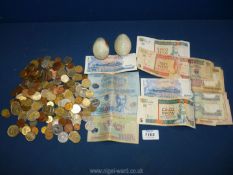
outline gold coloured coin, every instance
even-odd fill
[[[84,93],[86,93],[86,97],[89,98],[93,97],[94,95],[94,91],[90,90],[88,90]]]
[[[76,67],[75,65],[75,71],[78,73],[82,73],[83,71],[83,67],[81,65],[77,65]]]
[[[7,130],[7,133],[9,137],[16,137],[19,133],[19,127],[16,125],[10,125]]]
[[[34,133],[32,131],[28,132],[25,136],[26,140],[30,142],[35,140],[36,137],[35,133]]]
[[[72,80],[77,81],[81,81],[83,77],[82,78],[82,74],[76,74],[72,76]]]
[[[30,121],[34,121],[40,117],[40,113],[37,111],[30,111],[28,114],[27,120],[28,119]]]
[[[76,131],[71,131],[69,134],[68,139],[69,137],[69,141],[70,140],[74,143],[79,143],[81,139],[81,138],[80,134]]]
[[[38,135],[39,131],[37,127],[36,126],[32,126],[31,129],[32,132],[36,135]]]
[[[65,104],[64,108],[69,111],[72,110],[73,106],[74,105],[70,102],[69,102]]]
[[[7,109],[2,109],[1,113],[2,117],[7,118],[11,117],[10,116],[10,111]]]
[[[88,79],[86,78],[82,80],[82,86],[86,88],[90,87],[91,83],[92,82]]]
[[[45,132],[47,128],[48,127],[44,126],[41,128],[41,133],[44,134],[45,134]]]
[[[88,98],[84,98],[82,102],[82,105],[85,107],[89,107],[91,103],[91,102]]]
[[[29,132],[31,132],[31,128],[27,125],[25,125],[22,129],[22,134],[25,135]]]
[[[75,100],[75,101],[77,104],[81,104],[83,99],[83,97],[79,96],[77,96]]]

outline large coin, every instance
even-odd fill
[[[17,125],[10,125],[7,130],[7,132],[8,136],[12,137],[16,137],[19,133],[19,129]]]

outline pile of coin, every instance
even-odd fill
[[[22,81],[12,93],[13,98],[10,102],[11,113],[7,108],[2,110],[1,114],[4,118],[8,118],[11,114],[18,117],[17,123],[8,127],[7,134],[11,137],[15,137],[20,133],[25,136],[27,141],[34,141],[40,130],[44,135],[46,140],[51,140],[55,135],[60,143],[64,143],[69,140],[75,143],[79,143],[81,138],[79,133],[81,121],[86,121],[85,127],[89,132],[96,129],[92,120],[91,113],[95,111],[99,104],[99,100],[94,98],[94,92],[89,87],[91,86],[91,82],[85,74],[83,74],[83,67],[79,65],[75,66],[72,62],[72,57],[66,57],[62,60],[59,56],[52,60],[49,56],[32,60],[20,73]],[[38,125],[39,121],[46,124],[39,130]]]

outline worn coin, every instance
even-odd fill
[[[74,143],[79,143],[81,139],[81,138],[80,134],[76,131],[71,131],[69,134],[68,139],[69,137],[69,141],[70,140]]]
[[[76,104],[74,104],[72,108],[71,112],[75,114],[79,113],[81,110],[81,109],[80,105]]]
[[[2,117],[7,118],[11,117],[10,116],[10,111],[7,109],[3,109],[1,112]]]
[[[82,86],[86,88],[90,87],[91,83],[91,81],[90,80],[86,78],[87,79],[83,79],[82,82]]]
[[[64,143],[68,141],[68,133],[64,132],[62,132],[58,134],[58,140],[60,143]]]
[[[25,135],[29,132],[31,132],[31,128],[27,125],[25,125],[22,129],[22,134]]]
[[[16,137],[19,133],[19,127],[16,125],[10,125],[7,130],[7,133],[9,137]]]
[[[34,133],[32,131],[28,132],[25,136],[26,140],[30,142],[35,140],[36,137],[35,133]]]
[[[57,135],[63,131],[63,126],[59,124],[56,124],[52,126],[52,130],[55,135]]]

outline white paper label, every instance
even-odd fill
[[[145,140],[159,140],[159,131],[157,130],[142,130],[142,139]]]

